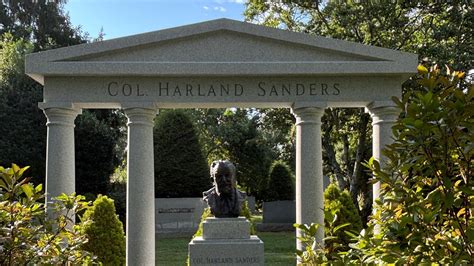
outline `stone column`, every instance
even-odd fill
[[[155,265],[155,239],[154,174],[153,135],[153,120],[157,113],[156,109],[150,108],[128,108],[123,110],[128,118],[128,153],[127,160],[128,164],[127,173],[128,177],[127,184],[127,207],[126,224],[127,232],[126,255],[127,265]]]
[[[81,110],[70,108],[47,107],[43,104],[40,104],[40,108],[42,108],[47,118],[47,139],[46,162],[46,202],[48,209],[53,198],[58,196],[63,193],[70,194],[75,192],[75,157],[74,134],[74,121],[77,115],[81,113]],[[50,218],[54,218],[51,212],[47,211]],[[74,221],[75,216],[70,216],[70,218]]]
[[[322,153],[321,132],[321,118],[324,113],[324,109],[317,107],[297,107],[293,106],[292,111],[296,118],[296,223],[305,224],[317,223],[321,225],[321,230],[318,230],[316,236],[317,242],[323,245],[324,229],[324,220],[323,175]],[[301,241],[297,240],[297,249],[303,249]],[[297,237],[301,235],[301,231],[296,231]]]
[[[382,168],[385,164],[384,160],[384,156],[382,156],[382,151],[385,147],[393,142],[392,127],[395,123],[400,113],[400,109],[395,106],[393,102],[374,102],[367,107],[370,113],[372,118],[373,134],[373,156],[380,164]],[[380,183],[378,182],[373,185],[373,202],[380,198]]]

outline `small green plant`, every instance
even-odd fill
[[[295,190],[294,179],[288,166],[284,162],[280,161],[275,161],[272,165],[270,169],[270,173],[267,192],[267,201],[288,200],[295,200]]]
[[[327,248],[329,253],[331,253],[348,250],[352,239],[345,231],[350,231],[356,234],[358,234],[362,228],[362,224],[361,219],[348,191],[347,190],[341,191],[337,185],[333,183],[327,187],[324,193],[325,232],[325,235],[330,235],[336,227],[347,224],[343,230],[337,230],[336,238],[332,239],[328,239],[325,243],[325,247]]]
[[[21,168],[14,164],[9,168],[0,167],[0,265],[51,265],[82,264],[93,263],[95,259],[92,253],[83,250],[82,246],[88,241],[78,228],[87,224],[87,222],[82,223],[71,227],[73,217],[78,213],[88,209],[88,205],[83,196],[69,195],[63,194],[54,199],[53,205],[48,211],[50,217],[56,217],[52,219],[48,219],[45,214],[44,195],[41,184],[35,187],[29,182],[30,178],[22,177],[28,167]]]
[[[83,248],[97,255],[99,261],[105,265],[125,265],[125,238],[123,228],[123,226],[115,212],[114,201],[106,196],[99,195],[94,202],[92,207],[85,212],[82,218],[83,220],[88,222],[82,229],[84,234],[88,237],[88,242],[83,245]]]
[[[338,252],[337,249],[341,244],[338,240],[338,235],[351,225],[349,223],[334,225],[338,217],[329,223],[329,227],[324,229],[326,234],[323,241],[329,245],[322,245],[317,242],[315,236],[318,230],[322,230],[319,224],[311,223],[310,225],[302,224],[294,224],[294,227],[300,230],[303,236],[297,238],[301,241],[304,248],[303,250],[295,250],[300,262],[299,265],[326,265],[330,262],[333,263],[337,262],[343,265],[350,261],[342,256],[343,252]]]

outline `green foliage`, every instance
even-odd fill
[[[34,183],[42,183],[45,171],[46,127],[45,128],[46,119],[42,111],[38,108],[37,103],[42,101],[42,87],[24,74],[24,55],[32,51],[32,44],[23,40],[16,40],[9,34],[1,35],[0,50],[0,120],[2,123],[0,130],[0,165],[9,165],[15,162],[21,165],[30,165]]]
[[[33,183],[44,183],[46,140],[46,119],[42,111],[38,107],[38,103],[43,101],[43,87],[24,74],[24,60],[25,54],[37,51],[83,43],[87,39],[80,31],[72,27],[68,18],[63,11],[64,1],[4,1],[0,6],[0,35],[2,39],[0,43],[0,120],[3,124],[0,128],[0,164],[7,165],[14,162],[21,164],[30,164],[32,167]],[[76,174],[77,188],[80,193],[105,193],[105,183],[115,167],[120,161],[124,146],[120,141],[123,136],[125,122],[118,112],[106,110],[87,110],[77,119],[76,134]]]
[[[105,265],[125,265],[125,238],[122,224],[115,213],[114,201],[106,196],[99,195],[94,202],[92,207],[85,212],[82,219],[89,222],[82,228],[83,233],[87,236],[88,242],[83,245],[84,249],[97,255],[99,261]]]
[[[270,170],[270,174],[267,191],[266,201],[289,200],[295,200],[295,190],[294,179],[288,166],[284,162],[280,161],[275,161],[272,165]]]
[[[202,236],[203,232],[203,227],[202,223],[208,218],[213,216],[209,207],[207,208],[205,208],[201,217],[200,223],[199,224],[198,229],[194,235],[193,234],[193,238],[200,236]]]
[[[317,231],[321,230],[320,225],[313,223],[309,225],[303,224],[295,224],[294,226],[302,232],[302,236],[299,238],[304,246],[304,250],[297,250],[297,255],[300,259],[302,264],[307,265],[314,265],[327,264],[330,262],[340,262],[344,264],[349,260],[339,254],[349,250],[349,245],[354,242],[354,236],[359,233],[362,228],[362,224],[358,212],[353,203],[350,195],[347,190],[341,191],[335,183],[328,185],[324,193],[324,206],[325,222],[324,229],[325,235],[324,242],[324,246],[317,244],[315,236]]]
[[[347,40],[382,47],[418,53],[421,58],[428,57],[440,64],[450,64],[463,71],[467,71],[473,68],[472,53],[472,41],[474,37],[474,10],[468,1],[413,1],[409,2],[405,1],[378,2],[370,1],[349,1],[345,2],[333,1],[277,1],[249,0],[245,13],[246,19],[270,26],[284,28],[294,31],[306,32],[328,37]]]
[[[118,141],[122,136],[118,127],[114,128],[106,118],[101,118],[100,110],[84,110],[82,114],[77,117],[76,122],[75,135],[76,157],[76,191],[80,194],[90,193],[95,195],[107,193],[107,185],[109,181],[109,176],[113,173],[115,168],[119,161],[120,152],[115,149]],[[111,119],[120,119],[118,116]]]
[[[125,227],[126,221],[126,191],[127,181],[126,160],[120,166],[116,168],[114,172],[111,176],[108,185],[107,190],[107,194],[110,198],[114,200],[116,211],[119,216],[119,219]]]
[[[474,263],[474,218],[472,214],[474,198],[472,179],[472,164],[474,152],[473,140],[474,124],[474,85],[464,83],[464,74],[447,68],[444,72],[436,66],[430,68],[420,65],[416,89],[405,94],[403,99],[394,99],[403,112],[393,129],[395,141],[384,150],[384,155],[388,158],[386,167],[382,169],[376,160],[372,159],[367,164],[374,173],[374,182],[381,182],[381,199],[377,203],[375,212],[367,230],[362,230],[359,235],[349,233],[356,242],[350,245],[350,250],[331,255],[323,250],[312,257],[319,262],[323,259],[332,258],[334,262],[357,265],[364,264],[377,264],[414,265],[436,263],[451,265],[469,265]]]
[[[208,166],[201,149],[195,128],[189,118],[184,112],[177,110],[164,111],[157,117],[154,132],[155,179],[155,189],[156,197],[197,197],[202,196],[202,192],[211,187],[211,181]]]
[[[325,230],[325,234],[329,236],[331,232],[337,231],[336,239],[328,239],[325,243],[325,248],[328,249],[329,254],[336,252],[347,250],[352,239],[344,232],[349,231],[359,233],[362,228],[362,223],[358,211],[353,203],[350,195],[347,190],[341,191],[336,184],[330,184],[326,189],[324,193]],[[344,226],[344,230],[335,230],[335,228],[345,224],[348,226]]]
[[[45,211],[44,197],[41,184],[35,187],[29,182],[30,178],[23,177],[24,173],[29,167],[21,168],[14,164],[9,168],[0,167],[0,265],[52,265],[79,264],[91,264],[96,259],[88,252],[81,249],[82,245],[87,242],[87,238],[80,232],[80,227],[85,226],[87,222],[70,227],[72,217],[88,208],[88,203],[83,201],[84,197],[73,194],[69,196],[64,194],[55,199],[52,208],[48,210],[48,215],[54,219],[46,218]]]
[[[83,43],[87,36],[81,33],[80,28],[73,28],[67,15],[64,11],[65,0],[57,0],[53,1],[42,0],[38,1],[2,1],[0,8],[0,35],[8,32],[12,34],[15,39],[23,39],[27,41],[31,41],[34,45],[34,50],[37,51],[54,48]]]
[[[448,63],[458,69],[466,72],[474,68],[472,41],[474,37],[474,8],[469,1],[299,1],[280,1],[248,0],[246,6],[245,15],[247,21],[274,27],[339,39],[414,53],[442,65]],[[363,169],[362,163],[371,157],[371,132],[370,119],[363,109],[327,108],[322,119],[324,168],[324,173],[337,181],[341,189],[349,189],[354,204],[359,207],[364,225],[372,211],[371,187],[367,185],[369,177]],[[275,138],[278,147],[284,147],[286,155],[294,146],[293,129],[294,119],[288,110],[268,110],[261,110],[265,128],[272,129],[266,136],[279,135],[287,136]],[[413,82],[409,81],[404,84],[404,90],[410,90],[413,86]]]
[[[474,199],[474,187],[471,179],[473,175],[472,163],[474,158],[474,84],[463,84],[464,73],[455,71],[448,68],[444,71],[435,66],[429,69],[420,65],[417,81],[419,85],[416,90],[406,93],[402,99],[394,99],[403,112],[393,129],[396,141],[383,152],[390,162],[386,169],[381,169],[377,161],[371,160],[369,165],[377,180],[381,182],[382,200],[378,204],[373,222],[382,231],[375,236],[381,243],[368,250],[372,253],[370,258],[375,261],[405,264],[416,264],[428,262],[435,262],[445,264],[474,264],[474,218],[472,214]]]

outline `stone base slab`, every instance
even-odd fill
[[[190,265],[250,265],[255,266],[260,265],[264,265],[264,246],[262,241],[258,237],[253,235],[246,239],[205,239],[201,237],[197,237],[189,243],[189,249]]]

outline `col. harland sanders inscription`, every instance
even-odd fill
[[[109,81],[106,86],[106,91],[109,96],[141,97],[148,96],[154,91],[153,95],[160,97],[234,97],[250,96],[253,97],[278,97],[319,96],[337,96],[341,94],[341,84],[336,82],[283,82],[257,81],[244,84],[240,83],[216,82],[209,83],[187,82],[159,81],[150,85],[145,86],[136,82],[127,82]]]
[[[325,83],[308,83],[310,84],[296,83],[276,84],[260,81],[252,89],[244,88],[243,84],[235,83],[231,84],[227,83],[213,84],[206,85],[185,83],[187,84],[175,84],[168,82],[159,82],[158,87],[158,96],[170,96],[174,97],[185,96],[200,96],[205,97],[228,96],[242,96],[245,91],[255,91],[255,87],[258,88],[257,92],[257,96],[284,96],[321,95],[340,95],[340,84],[338,83],[329,84]]]

